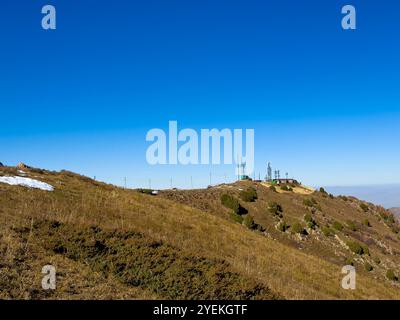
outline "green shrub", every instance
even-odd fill
[[[278,225],[277,227],[279,231],[284,232],[290,227],[286,224],[286,222],[285,221],[281,221]]]
[[[395,219],[393,214],[389,214],[387,220],[388,222],[392,224],[395,223]]]
[[[243,226],[244,224],[247,228],[251,229],[255,229],[256,225],[254,222],[254,220],[252,216],[248,214],[246,215],[245,216],[243,220]]]
[[[274,187],[276,186],[271,185],[269,188],[269,190],[274,191],[272,192],[277,192],[276,188]]]
[[[331,236],[335,234],[333,229],[332,229],[328,226],[324,226],[322,229],[322,233],[326,236],[329,237],[327,236]]]
[[[303,205],[307,206],[308,207],[312,207],[316,205],[317,203],[317,201],[313,198],[307,198],[303,200]]]
[[[375,257],[374,260],[375,263],[379,265],[381,262],[382,261],[378,258],[380,257]]]
[[[282,217],[283,209],[280,204],[279,204],[276,202],[270,202],[268,205],[268,211],[271,213],[280,217]]]
[[[320,187],[319,192],[324,194],[328,194],[327,193],[323,187]]]
[[[231,212],[231,216],[230,214],[232,220],[238,223],[242,224],[244,219],[243,218],[242,216],[234,212]]]
[[[347,245],[351,251],[357,254],[362,255],[363,253],[363,249],[359,243],[353,241],[349,241],[348,243],[347,241]]]
[[[313,218],[311,214],[307,213],[306,215],[305,213],[304,220],[305,222],[309,222],[313,221]]]
[[[315,220],[313,219],[312,215],[308,213],[304,217],[304,221],[306,222],[308,227],[312,229],[314,229],[315,228],[317,224]]]
[[[349,265],[354,266],[354,260],[351,258],[347,258],[345,262],[346,265]]]
[[[395,222],[395,218],[393,214],[392,213],[385,210],[386,211],[382,211],[379,213],[382,219],[386,222],[390,224],[396,223]]]
[[[256,224],[256,228],[255,229],[260,232],[264,232],[265,230],[265,228],[259,224]]]
[[[369,250],[367,246],[360,244],[354,241],[349,241],[346,243],[350,250],[354,253],[361,255],[365,254],[369,255]]]
[[[393,233],[398,234],[400,232],[400,228],[399,225],[394,225],[396,224],[392,225],[391,224],[390,228]]]
[[[309,222],[308,221],[307,226],[311,229],[315,229],[317,225],[316,221],[313,220]]]
[[[373,269],[372,265],[367,262],[364,264],[364,266],[365,270],[369,272],[373,270]]]
[[[369,210],[369,206],[364,203],[362,203],[359,205],[361,209],[365,212],[368,212]]]
[[[251,187],[246,190],[242,190],[239,195],[242,200],[246,202],[254,202],[257,198],[257,192],[255,188]]]
[[[364,254],[368,255],[369,256],[370,256],[370,252],[368,246],[363,244],[361,244],[361,245],[363,249]]]
[[[348,228],[352,231],[357,231],[357,228],[354,222],[349,220],[347,220],[346,223]]]
[[[389,280],[394,281],[398,281],[398,277],[397,276],[394,272],[394,271],[390,269],[388,270],[387,271],[386,276]]]
[[[342,231],[343,230],[343,226],[340,222],[336,221],[335,221],[332,226],[333,228],[339,231]]]
[[[136,191],[140,193],[147,194],[151,195],[153,191],[152,189],[147,189],[139,188],[141,189],[136,189]]]
[[[281,190],[290,192],[293,191],[293,188],[287,185],[282,185],[280,188]]]
[[[235,214],[239,214],[240,210],[240,206],[239,201],[232,196],[228,194],[223,194],[221,197],[221,204],[230,209],[232,209]]]
[[[371,227],[371,225],[368,219],[365,219],[363,222],[364,225],[368,227]]]
[[[291,227],[291,229],[292,233],[299,234],[304,234],[302,235],[306,234],[306,232],[303,226],[298,222],[294,223]]]

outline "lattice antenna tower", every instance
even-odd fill
[[[272,172],[271,163],[268,163],[267,170],[267,181],[271,181],[272,179]]]

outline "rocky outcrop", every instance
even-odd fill
[[[23,169],[30,169],[30,167],[25,164],[21,162],[21,164],[20,162],[17,166],[17,168],[22,170]]]

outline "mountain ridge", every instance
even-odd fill
[[[166,190],[152,196],[148,190],[132,190],[115,187],[68,171],[52,172],[41,169],[30,168],[24,170],[25,175],[53,186],[54,192],[0,183],[0,255],[4,263],[0,268],[1,279],[8,279],[0,288],[0,298],[53,299],[102,299],[107,298],[140,299],[144,298],[157,299],[363,299],[399,299],[399,284],[385,277],[389,269],[399,274],[400,242],[398,238],[398,223],[392,223],[390,213],[383,208],[351,197],[336,197],[320,191],[304,195],[254,182],[239,182],[197,190]],[[40,287],[42,265],[55,264],[60,275],[55,292],[43,292]],[[357,271],[357,290],[344,290],[341,286],[341,268],[347,264],[353,264]],[[239,216],[224,204],[221,198],[234,199],[242,209]],[[1,167],[0,176],[19,175],[17,168]],[[372,270],[367,271],[366,265],[371,265]],[[281,228],[283,220],[287,227]],[[367,218],[369,226],[364,223]]]

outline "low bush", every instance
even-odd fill
[[[239,201],[232,196],[228,194],[223,194],[221,197],[221,203],[226,207],[232,210],[235,214],[239,214],[240,210],[240,205]]]
[[[245,190],[242,190],[239,195],[242,200],[246,202],[254,202],[257,198],[257,192],[255,188],[251,187]]]
[[[319,192],[324,194],[328,194],[327,193],[323,187],[320,187]]]
[[[243,218],[242,216],[234,212],[231,212],[231,216],[230,214],[232,220],[235,222],[242,224],[244,219]]]
[[[400,233],[400,226],[395,224],[394,224],[390,226],[391,231],[396,234]]]
[[[316,205],[317,205],[317,201],[313,198],[307,198],[303,200],[303,205],[307,206],[308,207],[312,207]]]
[[[367,204],[363,203],[362,203],[359,205],[361,209],[365,212],[368,212],[369,210],[369,206]]]
[[[335,233],[333,229],[328,226],[324,226],[322,229],[322,233],[326,236],[328,237],[329,236],[333,236]]]
[[[277,192],[276,187],[272,185],[269,187],[269,191],[270,190],[274,192]]]
[[[313,221],[313,218],[311,214],[307,213],[306,215],[305,213],[304,220],[305,222],[309,222]]]
[[[140,188],[142,189],[136,189],[136,191],[144,194],[148,194],[151,195],[153,191],[152,189],[146,189]]]
[[[391,224],[395,223],[395,219],[394,215],[390,212],[386,210],[382,210],[379,214],[382,219],[387,223]]]
[[[303,226],[298,222],[294,223],[291,227],[291,229],[292,233],[296,234],[300,234],[305,235],[306,233],[306,232]]]
[[[256,224],[256,228],[255,229],[260,232],[264,232],[265,230],[265,229],[262,225],[258,224]]]
[[[387,270],[386,276],[388,280],[389,279],[391,281],[398,281],[398,277],[397,276],[392,269],[391,269]]]
[[[333,228],[339,231],[342,231],[344,227],[343,226],[340,222],[336,221],[332,224],[332,226]]]
[[[392,224],[395,223],[395,218],[393,214],[389,214],[387,220],[387,222]]]
[[[368,219],[365,219],[363,222],[364,225],[368,227],[371,227],[371,225]]]
[[[352,231],[357,231],[357,228],[354,222],[349,220],[347,220],[346,223],[348,228]]]
[[[304,216],[304,220],[309,228],[314,229],[317,225],[316,221],[313,219],[312,215],[308,213]]]
[[[289,227],[285,221],[281,221],[278,225],[277,227],[279,231],[284,232],[289,228]]]
[[[369,272],[373,270],[373,269],[372,265],[367,262],[364,264],[364,266],[365,270]]]
[[[254,229],[256,228],[256,223],[255,225],[254,220],[252,216],[248,214],[246,215],[245,216],[243,220],[243,225],[244,225],[248,228],[253,230]]]
[[[279,204],[276,202],[270,202],[268,205],[268,211],[271,213],[280,217],[282,217],[283,209],[280,204]]]
[[[287,185],[282,185],[280,188],[281,190],[290,192],[293,191],[293,188]]]
[[[353,241],[349,241],[346,243],[349,248],[353,253],[361,255],[365,254],[369,255],[369,250],[367,246],[360,244],[357,242]]]

